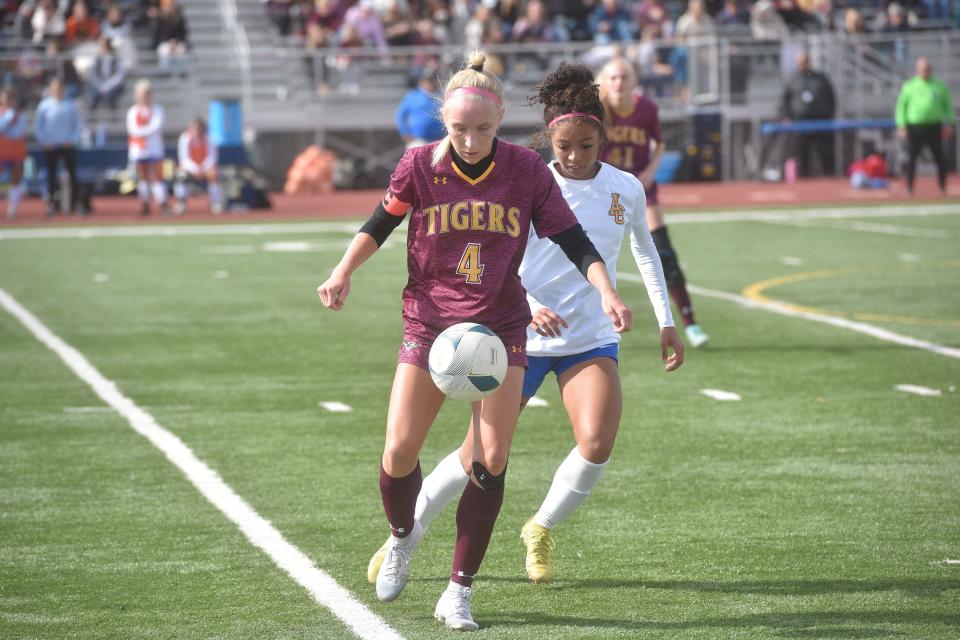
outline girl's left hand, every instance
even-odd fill
[[[684,362],[684,344],[678,332],[675,327],[664,327],[660,331],[661,358],[665,365],[665,371],[668,372],[678,369]],[[669,353],[670,349],[674,350],[672,354]]]

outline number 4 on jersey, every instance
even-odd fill
[[[468,243],[459,262],[456,273],[465,276],[466,283],[473,284],[481,284],[481,278],[485,265],[480,263],[480,243]]]

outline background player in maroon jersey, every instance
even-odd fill
[[[403,293],[404,334],[391,396],[380,479],[384,509],[392,531],[391,543],[376,579],[377,597],[385,602],[397,598],[408,580],[410,557],[423,532],[413,517],[422,479],[418,456],[429,429],[445,398],[431,380],[427,363],[430,346],[438,333],[453,323],[471,320],[488,326],[502,339],[508,351],[508,372],[500,387],[485,400],[473,404],[474,437],[472,476],[461,497],[457,513],[457,535],[450,582],[438,602],[434,615],[451,629],[477,629],[470,610],[472,583],[487,547],[502,501],[508,454],[519,413],[526,354],[526,329],[532,318],[518,273],[531,225],[537,234],[555,241],[601,294],[601,304],[619,333],[632,327],[632,313],[614,289],[599,253],[582,230],[548,168],[536,152],[495,138],[503,117],[502,86],[497,76],[483,70],[486,54],[474,52],[466,67],[448,81],[440,113],[448,135],[441,140],[406,152],[393,173],[388,193],[353,241],[327,281],[318,288],[318,295],[326,307],[340,310],[350,290],[350,275],[374,253],[410,210],[408,237],[408,282]]]
[[[646,190],[647,204],[647,223],[659,253],[670,294],[680,312],[688,341],[695,348],[706,344],[709,338],[695,320],[691,301],[677,255],[672,246],[659,204],[655,174],[664,150],[657,106],[651,99],[637,93],[636,75],[629,62],[616,56],[605,64],[598,76],[600,95],[606,110],[607,143],[602,154],[602,160],[637,176]]]

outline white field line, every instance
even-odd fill
[[[816,229],[827,229],[848,230],[883,234],[888,235],[930,238],[947,238],[952,237],[952,233],[942,229],[922,228],[872,222],[867,222],[855,220],[832,220],[825,224],[816,224],[808,219],[803,220],[763,220],[764,223],[787,226]]]
[[[734,302],[746,308],[762,310],[790,317],[804,319],[866,334],[875,338],[909,347],[923,350],[940,355],[960,359],[960,349],[955,348],[897,333],[862,322],[810,312],[799,311],[777,302],[765,303],[753,300],[737,294],[694,286],[688,283],[688,290],[699,295]],[[617,277],[622,280],[642,283],[642,278],[638,275],[628,273],[618,272]]]
[[[898,384],[893,387],[899,391],[916,395],[931,397],[936,397],[941,396],[941,390],[918,385],[908,384]]]
[[[0,230],[0,240],[115,237],[119,238],[138,237],[167,237],[290,234],[315,233],[355,233],[363,223],[356,222],[334,222],[238,224],[143,225],[14,229]],[[768,211],[748,211],[740,210],[687,213],[671,213],[670,224],[739,222],[748,221],[791,221],[826,218],[830,219],[908,217],[960,214],[960,205],[945,205],[903,206],[880,206]],[[396,233],[406,233],[406,228],[397,228]]]
[[[330,412],[337,413],[344,413],[352,411],[352,407],[344,403],[336,401],[326,401],[318,403],[320,406]]]
[[[527,406],[530,407],[548,407],[550,403],[546,400],[536,396],[534,396],[528,399]]]
[[[703,395],[718,401],[739,401],[743,398],[739,394],[732,392],[716,389],[701,389],[700,392]]]
[[[107,404],[127,419],[133,429],[151,442],[191,481],[200,492],[246,535],[252,544],[261,549],[311,595],[319,603],[327,608],[359,637],[365,640],[403,640],[401,636],[378,616],[368,609],[324,571],[316,567],[308,557],[284,538],[282,534],[260,515],[227,485],[217,473],[198,458],[184,442],[158,424],[153,416],[122,394],[114,382],[106,378],[79,352],[53,333],[37,318],[4,290],[0,288],[0,305],[16,318],[42,343],[52,351]]]

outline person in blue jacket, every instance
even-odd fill
[[[61,159],[65,165],[69,176],[69,213],[74,214],[77,209],[78,195],[77,190],[76,147],[84,126],[83,119],[79,109],[73,100],[65,96],[64,84],[57,78],[50,83],[47,95],[38,105],[34,123],[34,132],[37,143],[43,148],[47,175],[47,217],[60,213],[55,195],[58,190],[58,169]]]
[[[437,91],[436,70],[428,66],[420,70],[417,75],[417,86],[406,93],[397,107],[395,118],[398,132],[408,148],[418,147],[441,138],[446,134],[442,123],[437,116],[438,101],[435,96]]]

